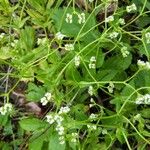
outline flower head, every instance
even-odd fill
[[[122,56],[125,57],[126,57],[130,54],[128,50],[126,49],[129,49],[125,46],[124,45],[121,49]]]
[[[114,31],[115,32],[110,33],[109,36],[110,39],[114,39],[118,37],[119,33]]]
[[[57,32],[55,36],[57,38],[55,39],[61,40],[66,36],[60,32]]]
[[[74,45],[72,44],[65,44],[65,50],[70,51],[74,50]]]
[[[119,19],[119,24],[121,25],[125,25],[125,20],[122,18]]]
[[[126,7],[126,11],[129,13],[133,11],[136,11],[137,9],[136,5],[134,3],[131,5]]]
[[[79,14],[78,15],[78,23],[80,24],[85,23],[85,14],[83,13]]]
[[[150,32],[148,32],[145,34],[146,42],[147,43],[149,44],[150,42]]]
[[[110,16],[106,18],[105,21],[106,22],[110,22],[114,21],[114,16]]]
[[[76,68],[77,67],[80,65],[80,56],[75,56],[74,60]]]
[[[68,13],[67,12],[66,19],[65,18],[66,22],[71,24],[73,22],[72,19],[72,15]]]

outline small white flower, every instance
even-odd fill
[[[65,50],[70,51],[74,50],[74,45],[72,44],[65,44]]]
[[[18,42],[17,38],[15,41],[14,39],[13,43],[12,41],[10,45],[13,47],[15,47]]]
[[[46,97],[48,101],[50,101],[52,97],[52,94],[48,92],[45,94],[45,98]]]
[[[54,117],[54,120],[58,123],[56,124],[61,125],[63,120],[63,119],[60,115],[56,114]]]
[[[46,97],[42,97],[40,101],[42,105],[43,106],[47,105],[48,101]]]
[[[129,13],[133,11],[136,11],[137,9],[136,5],[134,3],[131,5],[126,7],[126,11]]]
[[[65,114],[69,112],[70,110],[71,109],[67,106],[63,107],[61,107],[58,113],[59,114],[63,114],[64,113]]]
[[[89,106],[91,109],[94,105],[95,104],[89,104]]]
[[[56,127],[56,131],[57,131],[59,135],[64,135],[64,127],[61,125],[57,125]]]
[[[11,112],[12,110],[12,104],[10,103],[6,103],[4,106],[4,108],[6,111],[7,112]]]
[[[55,39],[61,40],[66,36],[60,32],[57,32],[55,36],[57,38]]]
[[[47,120],[46,120],[49,124],[53,124],[55,122],[54,117],[53,115],[49,114],[50,115],[46,115]]]
[[[59,138],[59,142],[61,145],[65,144],[65,140],[64,136],[60,136]]]
[[[0,111],[1,115],[5,115],[7,113],[6,109],[3,108],[5,107],[0,107]]]
[[[71,134],[72,136],[71,142],[76,143],[77,142],[78,134],[77,133],[73,133]]]
[[[145,62],[140,60],[138,60],[137,64],[140,68],[147,69],[149,70],[150,68],[150,63],[149,62]]]
[[[114,86],[113,82],[110,82],[108,87],[107,88],[109,92],[109,93],[113,93],[114,87]]]
[[[125,46],[124,45],[121,49],[122,56],[125,57],[126,57],[130,54],[128,50],[126,49],[129,49]]]
[[[96,130],[97,128],[97,126],[95,125],[87,125],[88,129],[92,130]]]
[[[95,0],[89,0],[90,4],[91,3]]]
[[[71,24],[73,22],[72,19],[72,15],[68,13],[67,12],[66,19],[65,18],[66,22]]]
[[[85,23],[85,14],[83,13],[79,14],[78,15],[78,23],[80,24]]]
[[[95,114],[92,113],[89,117],[89,119],[93,120],[97,118],[98,116],[99,115]]]
[[[119,33],[114,31],[115,32],[110,33],[109,36],[110,39],[114,39],[118,37]]]
[[[122,18],[119,19],[119,24],[121,25],[125,25],[125,20]]]
[[[93,98],[91,98],[90,101],[92,103],[94,103],[95,102]]]
[[[108,133],[106,129],[103,129],[102,132],[103,136],[104,135]]]
[[[110,16],[106,18],[105,21],[106,22],[110,22],[114,21],[114,16]]]
[[[6,33],[1,33],[0,35],[0,39],[4,38],[5,34]]]
[[[94,92],[93,87],[94,86],[89,86],[88,91],[89,95],[92,96]]]
[[[37,40],[37,44],[40,45],[45,45],[47,41],[47,38],[41,38],[43,39],[39,38]]]
[[[90,58],[90,62],[96,62],[96,58],[97,57],[93,56]]]
[[[76,68],[77,67],[80,65],[80,57],[79,56],[75,56],[74,60]]]
[[[143,95],[137,98],[135,102],[137,105],[144,104],[150,105],[150,94],[145,94],[147,95]]]
[[[91,69],[95,69],[96,67],[96,57],[94,56],[93,55],[90,59],[89,68]]]

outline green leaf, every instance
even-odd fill
[[[45,92],[45,91],[44,87],[40,86],[39,87],[32,83],[29,83],[28,86],[27,92],[26,96],[28,101],[36,101],[36,102],[40,101],[40,97],[41,98],[44,96]]]
[[[47,125],[47,123],[41,120],[34,118],[27,118],[25,119],[21,119],[23,120],[19,121],[19,123],[22,129],[26,130],[27,131],[33,131],[40,130],[46,127]]]

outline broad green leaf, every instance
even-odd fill
[[[41,120],[34,118],[27,118],[25,119],[21,119],[23,120],[19,121],[19,123],[22,129],[26,130],[27,131],[33,131],[40,130],[46,127],[47,125],[47,123]]]

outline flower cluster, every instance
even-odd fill
[[[109,93],[113,93],[114,87],[114,86],[113,82],[110,82],[108,87],[107,88],[109,92]]]
[[[72,138],[71,136],[71,142],[76,143],[77,142],[78,134],[79,133],[73,133],[71,134]]]
[[[94,92],[93,87],[94,86],[89,86],[88,91],[89,95],[92,96]]]
[[[97,128],[97,126],[95,125],[87,125],[87,128],[91,130],[96,130]]]
[[[150,105],[150,94],[146,94],[146,95],[141,96],[136,99],[135,103],[139,105],[140,104],[146,104]]]
[[[79,14],[78,15],[78,23],[80,24],[85,23],[85,14],[83,13]]]
[[[16,38],[14,41],[9,44],[13,47],[15,47],[18,42],[18,40]]]
[[[74,50],[74,45],[72,44],[65,44],[65,50],[70,51]]]
[[[6,33],[1,33],[0,35],[0,39],[4,38],[5,34]]]
[[[110,39],[114,39],[118,37],[119,33],[114,31],[115,32],[110,33],[109,36]]]
[[[57,38],[55,39],[61,40],[66,36],[60,32],[57,32],[55,36]]]
[[[114,21],[114,16],[110,16],[106,18],[105,17],[105,22],[109,23],[110,22]]]
[[[10,103],[6,103],[4,106],[0,107],[0,111],[1,115],[5,115],[7,112],[11,112],[12,110],[12,104]]]
[[[144,69],[148,69],[149,71],[150,67],[150,63],[149,62],[145,62],[140,60],[139,59],[137,63],[140,68]]]
[[[150,32],[148,32],[145,34],[146,42],[147,43],[149,44],[150,42]]]
[[[126,7],[126,11],[129,13],[133,11],[136,11],[137,9],[136,5],[134,3],[131,5]]]
[[[125,20],[122,18],[119,19],[119,24],[121,25],[125,25]]]
[[[41,98],[40,102],[41,102],[43,106],[47,105],[47,104],[52,98],[52,94],[48,92],[44,95],[45,96]]]
[[[66,19],[66,22],[71,24],[73,22],[72,18],[73,18],[71,14],[67,13],[66,17],[65,21]]]
[[[91,69],[95,69],[96,67],[96,57],[94,56],[93,55],[90,59],[89,68]]]
[[[39,38],[37,40],[37,44],[40,45],[45,45],[47,41],[47,38],[41,38],[43,39]]]
[[[54,114],[53,113],[46,115],[46,119],[47,121],[50,125],[54,123],[56,123],[57,124],[55,130],[56,128],[56,130],[58,134],[59,136],[60,134],[59,140],[60,144],[64,144],[65,142],[65,138],[64,133],[65,135],[65,129],[62,123],[62,121],[65,119],[60,115],[68,113],[70,110],[71,109],[67,106],[64,107],[61,107],[58,113]]]
[[[77,67],[80,65],[80,57],[79,56],[75,56],[74,60],[76,68]]]
[[[93,114],[93,112],[89,117],[89,119],[93,121],[94,120],[99,116],[97,114]]]
[[[122,56],[125,57],[126,57],[130,54],[128,50],[126,49],[129,49],[125,46],[124,45],[121,49]]]

